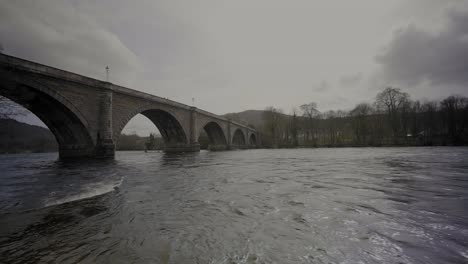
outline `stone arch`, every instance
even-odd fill
[[[258,145],[257,144],[257,139],[255,134],[254,133],[250,133],[252,134],[249,136],[249,145],[254,146]]]
[[[241,129],[237,128],[233,134],[232,143],[233,146],[242,146],[246,145],[245,137],[244,133]]]
[[[94,155],[95,148],[95,144],[92,137],[89,132],[87,121],[78,109],[68,100],[59,93],[44,86],[36,82],[14,82],[3,79],[0,88],[0,95],[1,95],[23,106],[37,116],[49,129],[54,135],[59,146],[59,158],[85,157]]]
[[[132,112],[121,121],[117,130],[118,131],[114,131],[114,141],[117,142],[121,132],[127,123],[134,117],[138,114],[141,114],[148,118],[158,129],[165,143],[166,147],[181,145],[185,145],[188,143],[188,139],[187,134],[183,128],[182,124],[175,115],[166,110],[160,109],[162,108],[146,107],[148,106],[139,108]]]
[[[227,147],[227,140],[224,132],[220,125],[216,122],[212,121],[207,123],[203,126],[203,130],[205,131],[207,135],[209,140],[209,144],[210,144],[208,148],[211,150],[219,150],[226,149]]]

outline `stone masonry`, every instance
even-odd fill
[[[114,157],[115,145],[123,128],[136,114],[142,114],[149,118],[158,128],[165,142],[167,152],[199,151],[198,137],[201,130],[205,130],[210,140],[210,149],[215,150],[256,147],[258,138],[256,130],[247,126],[197,108],[149,94],[76,74],[7,55],[0,54],[0,94],[22,105],[33,113],[44,122],[55,136],[59,145],[59,154],[61,158],[94,157],[99,158]]]

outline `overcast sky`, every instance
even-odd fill
[[[37,1],[15,0],[0,0],[0,42],[4,48],[4,53],[100,79],[105,79],[105,66],[110,65],[110,82],[189,104],[194,96],[196,106],[217,114],[276,106],[289,113],[292,108],[312,101],[317,103],[319,110],[340,109],[348,110],[359,102],[372,101],[378,91],[389,85],[400,87],[416,99],[440,99],[451,94],[468,95],[468,0],[357,0],[353,1],[307,0],[187,0],[145,1],[45,0]],[[138,122],[134,122],[126,130],[135,131],[139,129]]]

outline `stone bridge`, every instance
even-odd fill
[[[200,109],[156,96],[47,66],[3,54],[0,54],[0,95],[6,97],[28,109],[44,122],[55,136],[59,145],[59,158],[92,157],[113,157],[115,152],[115,145],[123,128],[136,114],[142,114],[151,120],[159,130],[165,142],[165,151],[179,152],[192,151],[199,151],[198,138],[202,129],[206,131],[210,141],[210,149],[222,150],[226,149],[256,147],[258,134],[254,129]]]

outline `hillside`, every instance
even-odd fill
[[[223,115],[225,117],[241,123],[243,123],[254,126],[255,128],[259,129],[263,127],[264,121],[263,116],[265,112],[264,110],[247,110],[242,112],[236,113],[230,113]],[[289,115],[284,114],[280,114],[280,115],[285,117],[289,117]]]
[[[22,123],[12,119],[0,119],[0,153],[9,153],[32,152],[53,152],[58,150],[58,146],[54,136],[47,128]]]

